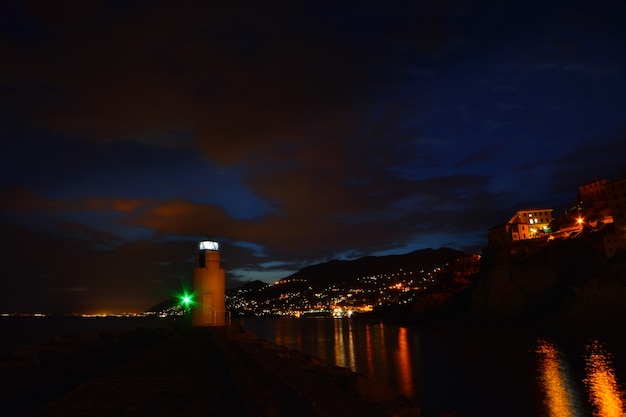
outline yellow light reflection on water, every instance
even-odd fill
[[[558,351],[554,344],[546,340],[539,339],[537,347],[535,350],[539,360],[539,364],[540,380],[546,395],[544,402],[550,417],[571,417],[579,415],[576,408],[575,399],[575,393],[568,380],[568,376],[566,370],[567,366],[560,356]]]
[[[354,338],[354,333],[352,327],[352,322],[350,319],[348,322],[348,341],[349,363],[349,367],[352,369],[356,369],[356,356]]]
[[[587,376],[584,380],[589,391],[590,401],[594,407],[594,416],[599,417],[622,417],[626,416],[623,399],[625,394],[620,391],[613,369],[612,361],[610,356],[606,351],[601,343],[596,340],[591,345],[587,345],[586,370]]]
[[[353,336],[352,325],[350,321],[346,321],[341,319],[334,320],[335,361],[338,366],[346,367],[354,370],[356,369],[355,354],[355,346]],[[343,328],[347,326],[347,333]]]
[[[345,347],[344,347],[342,330],[341,321],[335,320],[333,321],[334,331],[334,343],[335,363],[339,366],[346,367],[347,363],[345,353]]]

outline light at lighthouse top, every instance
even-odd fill
[[[219,247],[218,242],[214,241],[210,241],[208,240],[206,241],[201,241],[199,244],[199,249],[202,250],[207,250],[218,251]]]

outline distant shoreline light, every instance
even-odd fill
[[[62,314],[31,313],[16,313],[4,312],[0,313],[0,317],[31,317],[35,318],[56,317],[66,317],[89,318],[96,318],[117,317],[121,318],[144,317],[148,317],[155,316],[155,314],[147,313],[84,313]]]
[[[45,317],[49,315],[42,313],[13,313],[3,312],[5,313],[0,313],[0,317]]]

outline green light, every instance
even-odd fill
[[[193,302],[192,297],[190,294],[184,293],[178,296],[180,301],[179,300],[179,304],[184,306],[185,307],[189,307],[192,302]]]
[[[173,294],[177,302],[178,306],[186,311],[190,310],[196,303],[195,298],[195,292],[189,292],[187,288],[183,285],[182,291]]]

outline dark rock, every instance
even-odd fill
[[[497,321],[522,321],[534,323],[586,324],[626,320],[626,304],[622,301],[626,295],[626,263],[615,260],[609,263],[593,248],[602,236],[598,235],[545,246],[534,251],[514,254],[506,250],[485,249],[483,255],[481,267],[471,294],[470,318]]]
[[[358,398],[364,400],[372,402],[382,402],[393,401],[397,399],[397,395],[385,384],[373,378],[369,378],[357,373],[352,373],[349,378],[347,385],[347,390]]]

